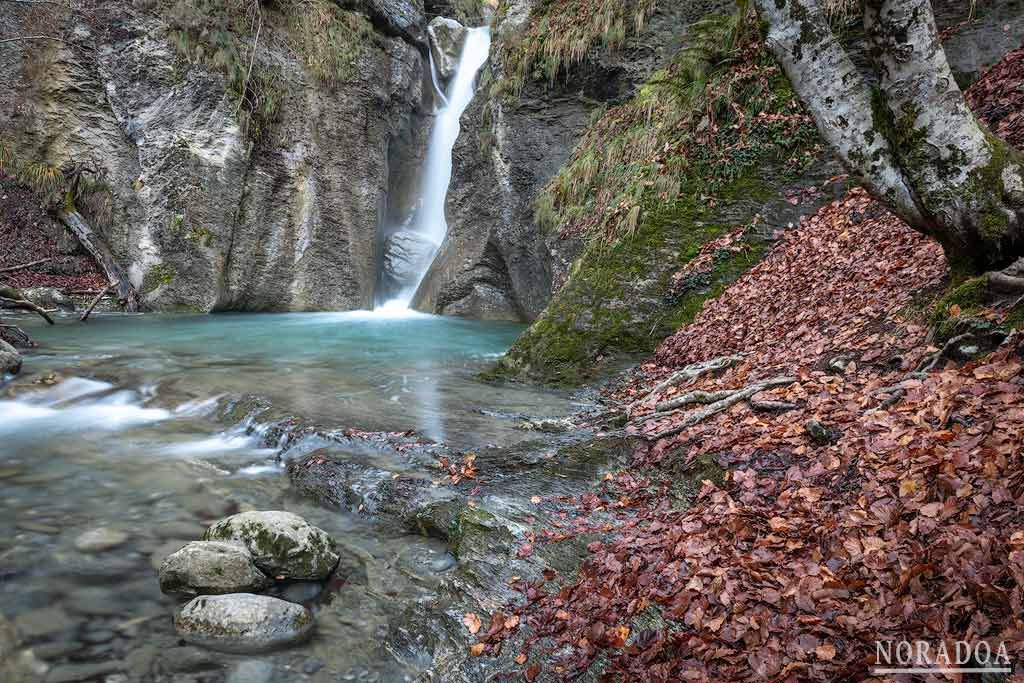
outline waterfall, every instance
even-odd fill
[[[489,27],[468,29],[456,71],[449,86],[441,108],[437,112],[426,155],[415,213],[406,229],[399,234],[404,235],[407,243],[394,250],[409,268],[408,282],[394,298],[379,308],[395,311],[408,309],[416,292],[433,262],[447,234],[448,228],[445,213],[446,198],[452,175],[452,152],[460,132],[460,118],[473,99],[476,76],[488,59],[491,40]],[[431,77],[437,82],[434,64],[431,58]]]

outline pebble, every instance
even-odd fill
[[[76,549],[85,553],[98,553],[118,547],[128,540],[128,536],[125,532],[104,527],[100,527],[83,533],[77,537],[74,543]]]
[[[84,587],[76,590],[67,597],[65,605],[70,611],[93,616],[115,616],[124,612],[125,608],[112,591],[98,587]]]
[[[188,673],[206,670],[219,666],[218,658],[209,652],[196,647],[187,646],[168,649],[161,654],[161,664],[164,670],[169,673]]]
[[[320,660],[312,659],[305,662],[302,667],[303,673],[310,675],[314,674],[321,670],[324,667],[324,663]]]

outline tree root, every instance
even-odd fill
[[[778,377],[760,381],[740,389],[720,392],[693,392],[687,395],[696,398],[695,394],[704,394],[701,399],[707,399],[713,396],[718,398],[703,408],[693,412],[680,422],[652,435],[644,436],[650,440],[657,440],[674,435],[718,413],[726,410],[738,403],[749,400],[757,394],[771,388],[788,385],[798,381],[793,377]],[[653,415],[646,416],[639,421],[644,422],[661,416],[661,412],[657,412]],[[702,402],[697,400],[691,400],[688,405]]]
[[[646,402],[674,386],[691,384],[703,375],[721,371],[734,365],[742,360],[742,355],[715,358],[711,360],[689,365],[675,372],[669,377],[657,385],[641,399],[636,403],[641,404]]]

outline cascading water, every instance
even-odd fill
[[[409,278],[395,297],[377,308],[383,312],[396,312],[408,310],[414,296],[446,237],[448,227],[445,214],[445,205],[452,174],[452,152],[460,132],[460,118],[473,99],[476,75],[488,59],[491,40],[489,27],[468,29],[458,65],[441,109],[437,113],[427,151],[416,211],[404,232],[406,243],[397,249],[408,268]],[[435,67],[431,59],[431,78],[437,83]]]

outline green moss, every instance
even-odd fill
[[[948,291],[940,296],[934,307],[928,323],[935,330],[936,336],[939,340],[945,340],[955,336],[959,327],[978,314],[982,306],[986,305],[988,298],[988,287],[986,277],[980,276],[952,285]],[[952,312],[959,311],[955,316]]]
[[[450,543],[455,556],[461,559],[473,556],[489,556],[508,549],[514,537],[508,527],[502,524],[495,515],[478,507],[465,506],[459,513],[450,536]]]
[[[159,287],[173,283],[177,276],[175,269],[167,264],[161,263],[153,266],[148,269],[144,276],[142,290],[143,294],[147,294],[155,290]]]
[[[743,57],[744,70],[712,69],[707,55],[721,55],[710,48],[698,54],[690,47],[678,56],[674,67],[654,76],[632,101],[609,110],[588,130],[570,161],[541,194],[534,209],[538,222],[552,233],[584,240],[584,250],[555,299],[494,369],[485,378],[525,378],[557,385],[575,386],[611,368],[618,357],[650,352],[659,341],[693,319],[706,301],[718,294],[763,255],[767,245],[751,232],[740,249],[715,256],[711,269],[702,268],[679,288],[672,277],[700,254],[704,245],[741,225],[756,225],[758,205],[779,192],[783,184],[805,170],[820,144],[816,129],[803,112],[786,79],[763,48],[749,48]],[[714,45],[729,22],[707,23],[707,40]]]

